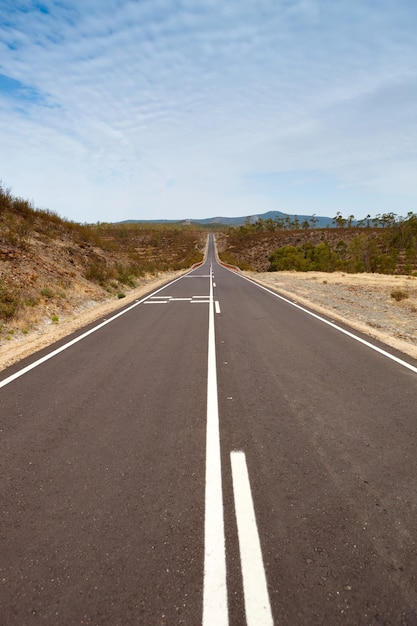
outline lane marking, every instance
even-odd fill
[[[210,275],[210,295],[209,318],[208,347],[207,404],[205,502],[204,553],[203,626],[228,626],[228,612],[226,578],[226,565],[222,484],[217,384],[213,295],[212,274],[212,269]]]
[[[156,294],[189,275],[184,276],[179,276],[171,282],[161,287],[155,291],[141,299],[136,301],[131,305],[109,318],[73,339],[58,348],[38,359],[32,363],[11,375],[0,382],[0,388],[4,387],[25,374],[72,346],[81,341],[87,337],[128,312],[132,310],[142,303],[145,303]]]
[[[296,303],[282,296],[262,285],[238,273],[237,275],[241,278],[249,282],[271,294],[275,297],[291,305],[344,334],[360,343],[410,370],[415,373],[417,373],[417,367],[414,366],[396,356],[391,354],[385,350],[367,341],[347,330],[311,311]],[[228,268],[224,268],[229,272]],[[232,272],[235,276],[236,273]]]
[[[272,626],[273,622],[262,555],[253,502],[245,454],[240,451],[232,451],[230,455],[231,460],[233,489],[238,532],[238,536],[242,571],[245,605],[247,626]]]
[[[166,300],[163,300],[162,299],[158,300],[149,300],[143,303],[146,304],[166,304],[170,301]]]
[[[218,315],[221,312],[220,309],[219,301],[216,300],[215,303],[215,310]]]
[[[193,299],[190,297],[181,297],[175,298],[177,297],[172,297],[170,301],[170,302],[177,301],[190,301]]]
[[[211,278],[211,276],[210,274],[206,275],[201,274],[197,275],[187,275],[183,277],[185,278]]]

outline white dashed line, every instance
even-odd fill
[[[273,622],[260,543],[256,521],[245,454],[240,451],[232,451],[231,458],[233,487],[242,572],[247,626],[273,626]]]

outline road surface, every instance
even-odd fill
[[[5,625],[198,625],[344,625],[417,624],[417,362],[326,321],[219,265],[210,239],[205,264],[122,310],[119,314],[87,328],[3,372],[0,377],[1,495],[0,556],[0,624]]]

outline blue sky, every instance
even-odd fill
[[[273,209],[293,214],[335,215],[337,211],[359,218],[389,211],[404,215],[417,209],[417,3],[413,0],[45,0],[0,0],[0,180],[15,194],[78,222],[165,218],[169,219],[260,214]]]

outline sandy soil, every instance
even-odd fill
[[[330,317],[336,321],[341,321],[356,329],[365,333],[408,355],[417,358],[417,277],[395,276],[375,274],[355,274],[311,272],[278,272],[266,273],[244,272],[248,276],[294,300]],[[407,293],[409,297],[397,302],[390,294],[397,290]]]
[[[275,289],[283,295],[326,315],[337,321],[341,321],[417,359],[417,278],[402,276],[389,276],[373,274],[355,274],[310,272],[306,273],[288,272],[266,273],[244,272],[247,276]],[[178,272],[161,275],[158,279],[148,279],[138,287],[129,291],[122,300],[114,299],[103,302],[87,300],[56,324],[51,323],[50,319],[28,335],[18,335],[0,347],[0,371],[86,325],[117,310],[182,273]],[[400,290],[408,294],[408,298],[399,302],[392,298],[390,293],[395,290]]]

